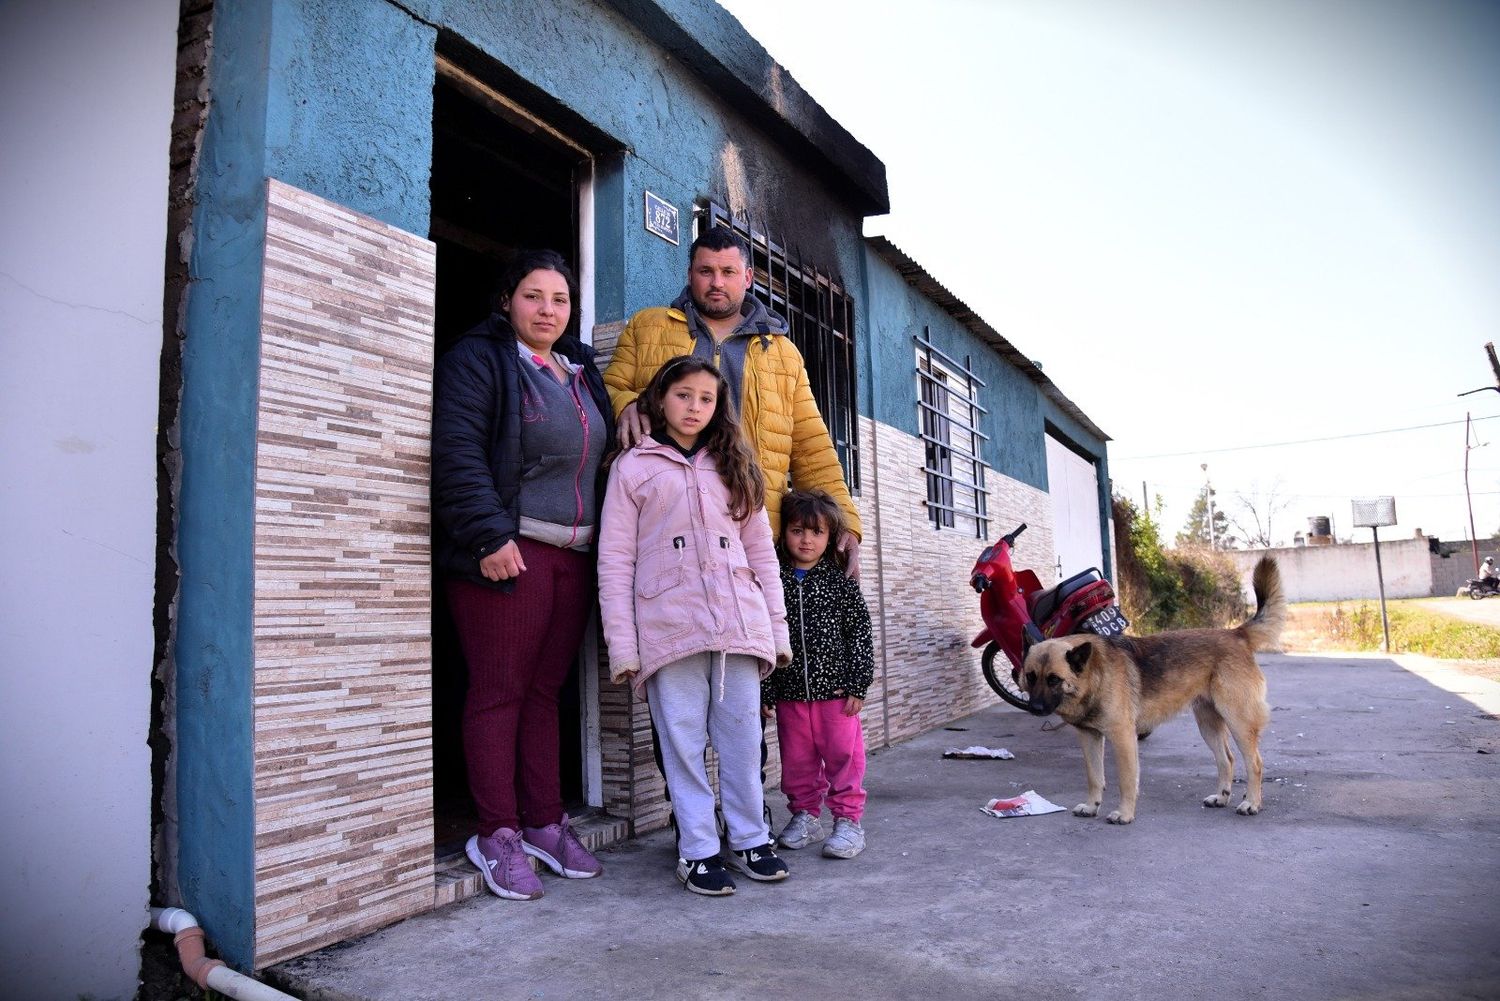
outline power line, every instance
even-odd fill
[[[1112,458],[1112,462],[1137,461],[1151,459],[1186,457],[1268,448],[1282,447],[1350,439],[1459,425],[1467,423],[1463,421],[1451,421],[1438,423],[1347,434],[1308,439],[1195,450],[1172,453]],[[1488,417],[1474,418],[1473,423],[1496,419],[1498,415]]]
[[[1399,500],[1412,499],[1442,499],[1459,498],[1465,496],[1464,492],[1418,494],[1395,491],[1387,491]],[[1350,492],[1339,494],[1288,494],[1290,496],[1302,499],[1351,499],[1359,494]],[[1493,496],[1500,495],[1500,491],[1473,491],[1471,496]]]

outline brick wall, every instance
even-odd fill
[[[1474,547],[1467,541],[1440,544],[1441,554],[1429,554],[1432,578],[1431,595],[1436,596],[1452,596],[1470,578],[1475,576],[1474,563]],[[1500,561],[1500,537],[1478,540],[1478,557],[1481,560],[1490,555]]]

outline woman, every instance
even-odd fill
[[[607,395],[591,349],[569,333],[575,289],[574,277],[559,254],[546,250],[522,252],[503,276],[497,312],[463,336],[439,361],[436,374],[433,450],[434,511],[439,530],[438,557],[468,671],[463,724],[465,759],[480,824],[465,849],[492,892],[507,899],[537,899],[544,889],[524,856],[534,855],[556,874],[574,879],[597,876],[602,868],[574,834],[561,802],[558,750],[558,694],[576,657],[594,599],[595,569],[591,551],[602,492],[601,461],[613,431]]]

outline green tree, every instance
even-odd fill
[[[1221,549],[1234,547],[1234,540],[1231,536],[1229,520],[1225,512],[1217,503],[1217,493],[1206,486],[1199,491],[1182,530],[1176,535],[1175,546],[1210,548],[1211,542],[1213,546]],[[1210,497],[1215,498],[1212,516],[1213,532],[1210,536]]]

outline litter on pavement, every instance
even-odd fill
[[[1031,816],[1062,812],[1065,808],[1049,801],[1039,795],[1033,790],[1028,790],[1019,796],[1006,799],[991,799],[982,811],[992,816],[1003,818],[1008,817]]]
[[[989,759],[1010,760],[1016,756],[1006,748],[994,749],[975,745],[964,748],[950,748],[943,753],[942,758],[947,759]]]

